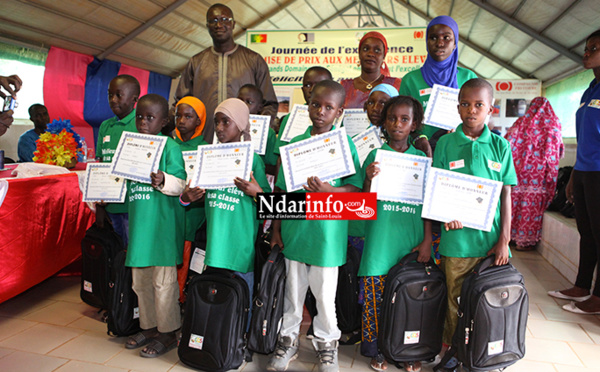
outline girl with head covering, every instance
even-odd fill
[[[236,272],[249,284],[251,300],[254,283],[254,248],[259,222],[256,218],[256,206],[255,199],[258,193],[271,192],[265,173],[264,163],[258,154],[252,153],[252,170],[249,181],[236,177],[234,181],[236,187],[221,188],[205,190],[187,187],[181,197],[182,204],[188,205],[205,197],[205,205],[207,240],[205,262],[207,266],[231,270]],[[237,98],[228,98],[216,107],[214,116],[215,134],[221,144],[235,143],[243,140],[250,140],[249,129],[249,110],[247,104]]]
[[[426,33],[427,57],[423,66],[419,69],[410,72],[403,77],[399,91],[400,95],[409,95],[417,99],[426,109],[432,86],[436,84],[456,88],[460,88],[464,82],[477,77],[475,73],[467,69],[458,66],[458,46],[459,32],[457,24],[450,16],[438,16],[429,23]],[[424,125],[421,133],[429,139],[440,128]]]
[[[554,197],[557,178],[559,161],[563,154],[563,145],[561,131],[561,125],[548,100],[542,97],[537,97],[532,101],[529,109],[525,115],[519,118],[507,132],[506,138],[511,144],[514,163],[518,178],[518,185],[514,187],[511,193],[512,205],[511,238],[517,245],[516,250],[532,250],[541,238],[542,219],[544,212]]]
[[[383,108],[386,102],[391,98],[398,96],[398,92],[396,88],[391,85],[387,84],[380,84],[373,88],[370,93],[367,100],[364,104],[364,109],[371,124],[380,128],[382,127],[381,119]]]
[[[361,74],[357,77],[353,79],[345,79],[340,82],[346,91],[345,108],[362,108],[369,95],[370,91],[378,85],[384,83],[394,86],[397,90],[400,86],[401,79],[390,77],[390,73],[385,61],[385,57],[387,53],[387,42],[384,36],[380,32],[372,31],[365,34],[361,39],[359,43],[359,55]]]
[[[202,134],[206,119],[206,111],[203,102],[197,98],[192,96],[186,96],[177,102],[176,106],[175,123],[175,140],[179,145],[182,152],[189,151],[196,151],[198,146],[207,145]],[[189,267],[192,243],[198,230],[203,227],[206,219],[203,205],[199,203],[195,203],[185,207],[185,239],[183,255],[183,264],[177,269],[180,294],[180,301],[184,303],[185,297],[183,290],[187,279]],[[193,164],[186,163],[186,171],[189,179],[193,173]],[[186,158],[186,154],[184,154],[184,161]]]

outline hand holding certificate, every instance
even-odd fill
[[[456,220],[461,222],[463,226],[490,232],[491,230],[503,184],[501,182],[432,167],[427,182],[422,217],[444,222]]]
[[[129,132],[123,132],[112,161],[110,170],[112,175],[144,183],[151,183],[151,173],[155,173],[158,169],[160,161],[167,137],[161,136]]]
[[[379,163],[380,173],[372,179],[371,191],[377,193],[377,200],[422,204],[425,192],[425,180],[427,179],[431,165],[431,159],[426,157],[411,155],[393,151],[379,150],[376,155],[375,161]]]
[[[88,163],[85,175],[85,181],[83,193],[83,202],[98,202],[123,203],[126,195],[125,184],[124,179],[120,177],[115,177],[110,174],[111,163]]]
[[[318,177],[322,182],[326,182],[356,173],[353,162],[347,135],[344,128],[340,128],[323,134],[313,136],[307,139],[284,146],[280,148],[282,166],[285,177],[287,191],[289,192],[302,189],[309,177]]]
[[[433,126],[448,130],[454,130],[462,121],[458,112],[458,97],[459,89],[452,88],[434,84],[425,112],[424,123]]]
[[[245,180],[249,180],[254,154],[251,142],[232,142],[230,143],[211,145],[206,145],[199,147],[196,159],[195,172],[192,178],[190,187],[199,187],[205,189],[211,189],[229,187],[235,187],[234,179],[238,177]]]

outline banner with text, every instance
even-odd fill
[[[389,68],[391,76],[400,78],[408,72],[421,67],[427,57],[425,34],[426,27],[404,27],[400,28],[391,28],[332,30],[247,30],[247,47],[262,55],[269,66],[271,77],[274,85],[301,86],[304,72],[312,66],[322,66],[330,70],[336,82],[342,79],[357,77],[360,73],[358,44],[363,35],[370,31],[378,31],[384,35],[388,44],[388,51],[385,61]]]
[[[488,80],[494,89],[494,109],[491,120],[493,126],[504,134],[507,128],[511,127],[518,118],[525,115],[533,98],[541,96],[542,85],[541,81],[533,79],[513,80],[493,80]]]

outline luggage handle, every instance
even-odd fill
[[[414,251],[416,252],[411,252],[406,255],[402,258],[400,259],[399,264],[404,265],[408,264],[409,262],[416,261],[419,255],[419,251]],[[432,258],[431,256],[427,264],[431,265],[435,263],[434,262]]]
[[[473,270],[475,273],[479,274],[494,264],[496,256],[492,253],[479,263]]]

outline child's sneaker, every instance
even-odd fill
[[[317,354],[320,360],[318,372],[339,372],[338,357],[338,341],[332,341],[330,342],[317,342]]]
[[[292,340],[291,337],[284,336],[279,338],[276,348],[272,356],[267,364],[266,369],[270,371],[286,371],[291,361],[297,358],[298,354],[298,340]]]

